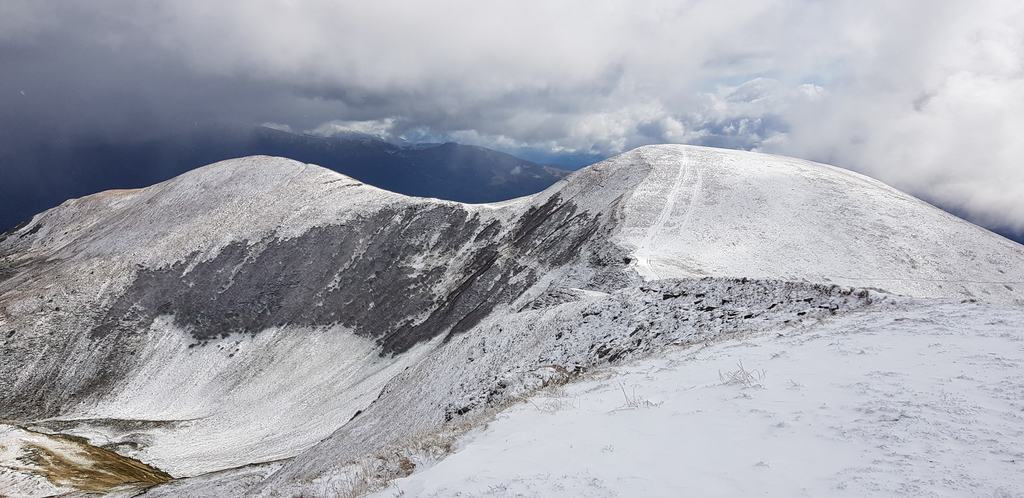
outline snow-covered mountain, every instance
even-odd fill
[[[747,334],[805,331],[847,314],[916,302],[975,300],[1013,308],[1024,304],[1024,248],[868,178],[824,165],[780,157],[686,146],[651,146],[634,150],[580,171],[538,194],[495,204],[467,204],[394,194],[319,167],[276,157],[258,156],[216,163],[144,189],[106,192],[66,202],[0,238],[0,417],[9,426],[5,438],[73,435],[146,468],[147,475],[166,473],[178,479],[149,489],[146,495],[337,494],[408,474],[423,457],[448,453],[460,433],[543,386],[564,383],[605,364],[621,363],[675,346],[709,343]],[[0,461],[0,486],[40,495],[86,486],[60,477],[46,460],[29,451]],[[81,467],[103,465],[82,456],[75,459]]]

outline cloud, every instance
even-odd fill
[[[0,5],[0,141],[27,134],[44,137],[97,133],[127,138],[191,126],[204,121],[266,122],[319,133],[353,131],[414,141],[456,140],[536,155],[595,157],[654,142],[682,142],[760,150],[811,158],[862,171],[914,193],[958,209],[979,221],[1024,232],[1024,140],[1024,5],[1018,1],[746,0],[728,3],[704,0],[583,1],[542,2],[445,0],[430,2],[307,0],[134,2],[123,0],[61,3],[9,0]]]
[[[909,33],[879,25],[866,32],[856,31],[857,50],[846,54],[844,68],[835,70],[825,93],[814,104],[790,106],[782,115],[791,128],[784,139],[770,145],[769,150],[832,162],[863,172],[957,210],[979,222],[1024,233],[1024,143],[1018,138],[1024,130],[1024,3],[992,1],[968,5],[953,3],[935,5],[927,20]]]
[[[396,121],[393,117],[384,119],[351,121],[353,120],[333,120],[322,124],[313,129],[308,131],[308,133],[323,136],[331,136],[345,134],[359,134],[372,136],[388,140],[400,138],[396,132]]]

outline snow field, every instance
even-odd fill
[[[863,309],[800,334],[763,336],[696,349],[670,349],[650,359],[612,368],[509,408],[486,427],[464,437],[455,453],[433,466],[396,481],[375,496],[665,496],[1020,496],[1024,489],[1024,310],[953,304],[932,304],[893,310]]]

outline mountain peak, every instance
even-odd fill
[[[550,189],[592,209],[604,205],[615,205],[614,215],[618,220],[612,240],[632,251],[636,270],[646,278],[731,277],[779,278],[873,287],[916,296],[999,296],[1024,300],[1024,247],[947,213],[869,177],[836,167],[794,158],[759,153],[683,145],[651,145],[634,149],[582,170]]]

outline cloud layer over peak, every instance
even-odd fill
[[[1024,232],[1024,35],[1024,4],[1016,0],[964,1],[747,0],[738,2],[648,0],[644,1],[486,2],[447,0],[436,2],[238,1],[212,2],[192,0],[141,3],[122,0],[59,3],[10,0],[0,5],[0,139],[21,144],[87,134],[130,139],[186,128],[209,120],[265,124],[320,132],[355,131],[411,141],[457,140],[537,156],[600,156],[648,143],[679,142],[761,150],[819,160],[861,171],[964,213],[978,221]]]

